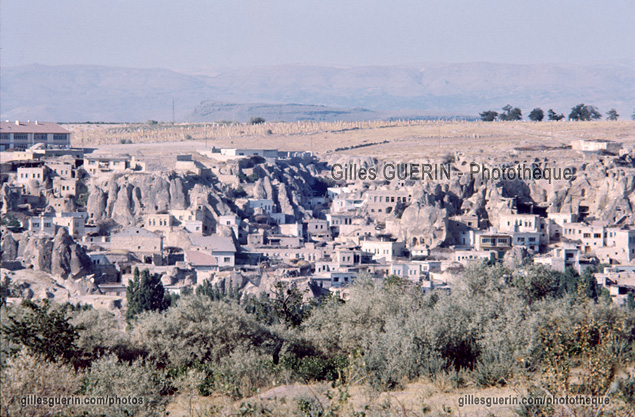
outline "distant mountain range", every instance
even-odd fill
[[[635,65],[628,63],[616,65],[586,65],[560,64],[520,65],[485,63],[402,66],[336,67],[291,65],[222,71],[216,74],[187,74],[164,69],[139,69],[81,65],[53,66],[34,65],[2,68],[0,84],[0,119],[62,121],[102,121],[106,122],[160,120],[172,121],[172,104],[174,99],[176,121],[193,121],[246,120],[251,116],[261,116],[268,120],[343,120],[433,116],[477,116],[478,112],[488,109],[498,109],[507,104],[520,107],[526,116],[533,107],[551,108],[566,114],[577,103],[594,104],[603,114],[610,108],[616,108],[623,118],[629,117],[635,105]]]

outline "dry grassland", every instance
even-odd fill
[[[68,126],[73,133],[73,146],[95,146],[106,151],[116,153],[142,151],[142,154],[186,152],[206,147],[277,148],[281,150],[311,150],[318,154],[342,153],[352,155],[380,157],[435,157],[458,151],[469,153],[483,152],[497,154],[519,148],[557,147],[570,145],[572,140],[583,139],[607,139],[635,145],[635,121],[553,122],[467,122],[395,121],[391,122],[348,122],[326,123],[309,122],[291,123],[268,123],[260,125],[179,124],[157,125],[136,124],[118,125],[78,124]]]

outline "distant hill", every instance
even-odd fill
[[[257,111],[267,120],[345,120],[418,115],[438,116],[467,115],[475,116],[484,109],[499,109],[508,103],[523,109],[525,117],[533,107],[549,108],[567,114],[573,105],[583,103],[597,105],[603,114],[614,106],[625,119],[635,106],[635,66],[630,62],[617,65],[585,65],[561,64],[519,65],[484,63],[351,67],[298,66],[292,65],[232,70],[209,75],[188,74],[162,69],[139,69],[93,66],[48,66],[36,65],[2,68],[0,115],[1,119],[34,119],[56,121],[144,121],[148,119],[167,121],[172,120],[172,102],[174,98],[177,121],[211,120],[209,118],[244,120]],[[268,103],[264,104],[232,104],[228,103]]]
[[[246,122],[253,116],[263,117],[266,121],[282,121],[291,122],[307,120],[322,121],[334,121],[338,120],[347,121],[383,119],[385,114],[360,108],[352,109],[344,109],[326,106],[295,104],[267,104],[263,103],[245,104],[228,103],[205,101],[195,108],[189,120],[196,122],[207,121],[219,121],[224,120],[231,121]]]

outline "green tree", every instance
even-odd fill
[[[563,296],[566,294],[576,294],[577,288],[580,277],[578,273],[571,267],[567,267],[564,273],[560,274],[558,293],[558,295]]]
[[[548,119],[551,121],[559,121],[565,118],[564,114],[557,114],[553,109],[549,109],[548,114]]]
[[[68,305],[55,307],[46,299],[39,305],[31,300],[23,300],[20,310],[7,316],[8,324],[3,325],[0,329],[10,341],[22,345],[34,356],[52,362],[60,361],[78,366],[79,362],[80,352],[76,344],[82,326],[75,326],[71,324],[67,315]]]
[[[410,284],[409,280],[399,276],[395,274],[393,274],[386,277],[383,281],[383,288],[388,289],[394,288],[402,290]]]
[[[528,116],[530,120],[535,121],[542,121],[544,118],[544,111],[540,108],[534,108],[530,113]]]
[[[271,325],[278,322],[277,314],[274,310],[273,304],[270,296],[265,292],[261,292],[258,297],[248,295],[243,298],[242,305],[245,312],[252,316],[259,322],[267,325]]]
[[[504,113],[499,114],[499,120],[506,121],[514,121],[521,120],[522,118],[522,112],[520,108],[510,106],[509,104],[502,108],[504,112]]]
[[[596,107],[591,105],[586,105],[582,103],[571,108],[571,112],[568,116],[569,120],[578,121],[583,121],[598,120],[602,118],[602,116]]]
[[[498,116],[498,112],[492,110],[488,110],[478,114],[480,115],[482,121],[488,122],[495,121]]]
[[[581,278],[578,283],[578,296],[581,298],[585,297],[596,302],[599,296],[598,291],[598,286],[597,281],[594,275],[595,269],[591,268],[587,268],[584,272]]]
[[[633,293],[631,292],[629,292],[627,296],[626,303],[626,305],[629,311],[634,311],[635,309],[635,297]]]
[[[146,311],[162,311],[168,308],[170,304],[170,297],[166,294],[159,275],[157,274],[150,274],[149,270],[145,269],[139,274],[137,267],[133,274],[133,280],[128,284],[127,291],[127,299],[128,305],[126,313],[126,320],[129,322],[135,318],[139,313]]]
[[[77,184],[77,190],[75,198],[75,202],[77,206],[82,207],[86,207],[89,195],[89,191],[88,188],[83,182],[79,181]]]
[[[14,286],[10,277],[6,275],[0,280],[0,306],[5,306],[7,298],[13,296],[13,288]]]
[[[248,122],[248,124],[252,125],[256,125],[265,123],[265,119],[261,117],[257,116],[251,116]]]
[[[635,120],[635,110],[634,108],[633,113],[631,116],[631,119],[634,120]]]
[[[278,319],[288,327],[296,327],[300,325],[307,316],[308,312],[303,303],[303,293],[299,291],[296,287],[279,281],[275,285],[274,297],[272,300],[273,309]]]
[[[619,115],[616,110],[617,109],[613,108],[609,110],[606,115],[608,121],[615,121],[618,119]]]

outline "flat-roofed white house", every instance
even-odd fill
[[[321,288],[340,288],[349,284],[353,282],[356,277],[356,272],[352,271],[333,271],[311,276],[311,281],[316,285]]]
[[[17,170],[16,182],[19,184],[25,184],[31,181],[35,181],[38,183],[43,183],[46,178],[46,172],[47,168],[44,166],[39,166],[35,167],[18,167]]]
[[[457,250],[454,252],[455,260],[463,265],[467,265],[475,262],[492,261],[496,259],[497,255],[494,250],[483,250],[479,251],[471,250]]]
[[[360,243],[362,251],[371,253],[374,260],[379,260],[383,258],[388,262],[392,262],[393,258],[403,256],[405,250],[405,246],[404,242],[398,242],[378,240],[360,240]]]
[[[422,262],[412,261],[413,262],[393,263],[390,266],[390,275],[395,275],[409,280],[415,282],[420,282],[429,276],[430,269],[430,265],[426,262]]]
[[[79,213],[68,212],[64,213],[60,212],[49,213],[38,216],[30,217],[28,221],[28,229],[35,233],[41,233],[50,235],[54,235],[59,227],[67,228],[68,234],[76,238],[82,237],[85,233],[86,213],[78,212]]]
[[[577,222],[577,214],[573,213],[548,213],[549,229],[549,236],[551,240],[559,241],[563,235],[563,228],[572,223]]]
[[[0,151],[11,149],[25,150],[36,144],[44,144],[48,147],[53,148],[69,148],[71,132],[55,123],[47,122],[31,121],[23,122],[18,121],[12,122],[8,121],[0,122]]]
[[[264,212],[269,213],[269,214],[273,213],[274,206],[273,204],[273,200],[269,199],[248,199],[248,207],[253,210],[254,213],[257,214]]]
[[[127,156],[95,156],[92,155],[84,157],[84,170],[88,173],[92,175],[98,174],[104,172],[123,172],[129,169],[137,171],[145,171],[145,162],[137,161],[133,155],[133,157]]]
[[[583,152],[596,152],[605,151],[617,153],[622,149],[622,143],[604,139],[582,139],[571,142],[572,149],[577,150]]]
[[[220,151],[221,155],[228,156],[233,156],[237,157],[240,156],[260,156],[264,158],[278,158],[279,154],[278,149],[259,149],[237,148],[222,148]]]

